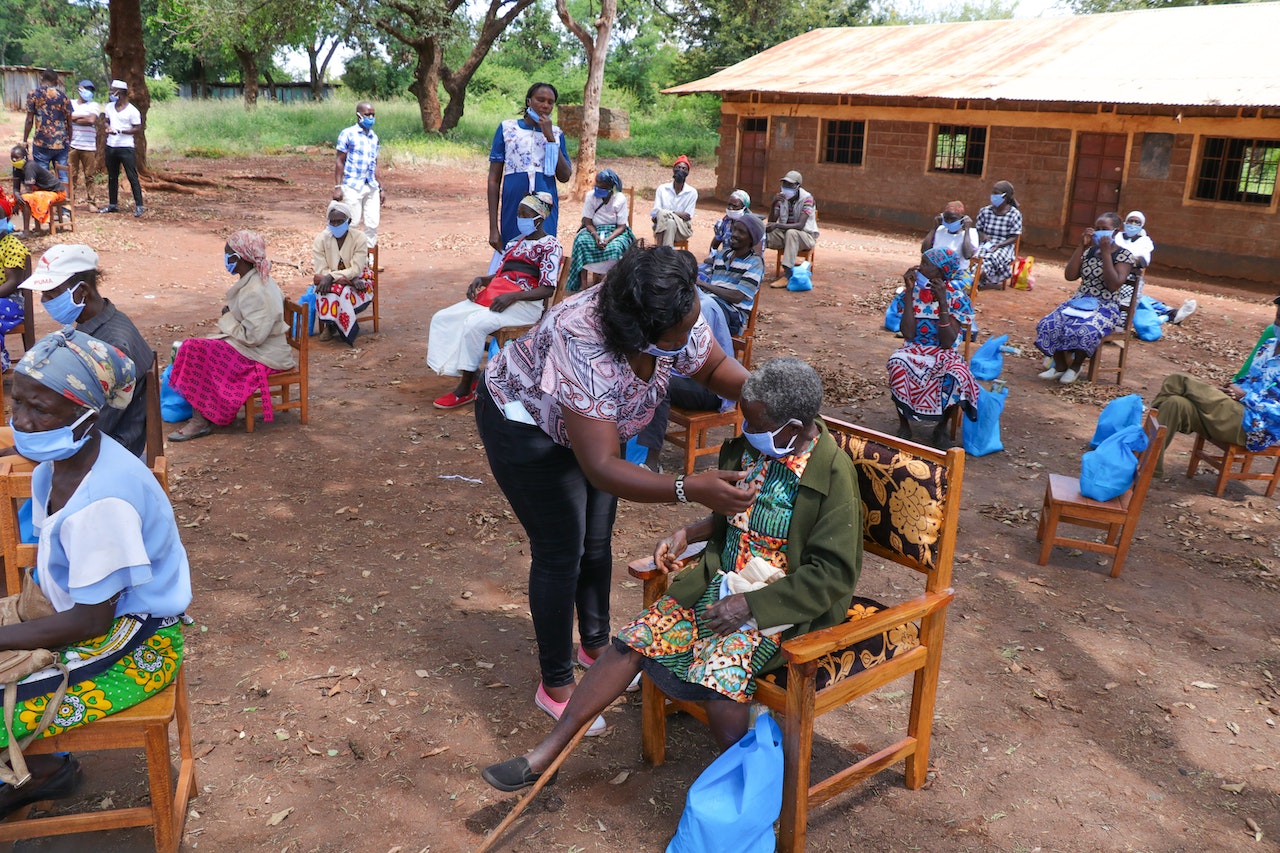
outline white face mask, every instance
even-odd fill
[[[781,194],[788,200],[794,199],[798,193],[798,188],[782,187],[781,190]]]
[[[740,219],[744,213],[743,209],[726,208],[726,216],[731,219],[734,220]]]

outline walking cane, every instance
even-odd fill
[[[515,821],[536,796],[554,777],[559,768],[584,737],[596,718],[592,716],[576,733],[551,763],[541,774],[529,792],[521,798],[514,808],[502,822],[487,834],[481,846],[477,849],[475,853],[486,853],[493,848],[495,842]]]

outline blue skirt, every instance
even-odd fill
[[[1046,355],[1076,350],[1083,351],[1090,355],[1094,354],[1104,337],[1114,330],[1120,319],[1121,313],[1118,305],[1112,302],[1100,302],[1098,310],[1085,317],[1078,317],[1065,313],[1066,303],[1059,306],[1037,324],[1036,347]]]

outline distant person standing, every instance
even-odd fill
[[[680,155],[673,164],[673,180],[658,187],[655,193],[654,207],[651,211],[655,241],[659,245],[673,245],[677,242],[687,242],[692,233],[691,221],[698,201],[698,191],[686,183],[691,164],[688,156]]]
[[[41,86],[30,92],[26,100],[26,117],[23,135],[24,144],[32,141],[32,158],[39,165],[52,171],[52,163],[58,166],[59,177],[65,179],[68,167],[69,143],[71,132],[72,104],[68,97],[58,88],[60,80],[57,72],[52,69],[45,69],[41,74]]]
[[[71,125],[69,182],[71,186],[80,185],[82,189],[84,202],[91,208],[96,207],[93,195],[93,184],[96,173],[97,143],[97,133],[99,120],[102,114],[102,106],[95,101],[96,89],[91,80],[81,80],[78,86],[78,98],[73,103]]]
[[[104,110],[107,120],[107,132],[105,158],[108,180],[108,204],[97,212],[104,213],[118,213],[118,194],[119,176],[122,166],[131,187],[134,203],[134,217],[141,217],[144,212],[143,197],[137,172],[135,142],[135,134],[142,125],[142,118],[138,109],[129,102],[128,84],[117,78],[110,83],[109,105]]]
[[[363,228],[370,249],[376,248],[381,204],[384,199],[384,192],[377,178],[377,160],[379,149],[379,139],[373,128],[375,121],[375,107],[367,101],[361,101],[356,105],[357,123],[341,131],[336,144],[335,187],[331,199],[344,203],[351,213],[350,225]]]
[[[518,224],[518,209],[527,195],[546,192],[552,196],[552,209],[543,224],[544,233],[556,236],[558,227],[559,203],[557,183],[566,183],[573,174],[563,130],[552,122],[551,115],[558,101],[558,90],[551,83],[535,82],[528,88],[519,117],[501,122],[494,135],[489,156],[489,171],[487,179],[487,204],[489,224],[489,244],[495,252],[488,272],[496,274],[505,246],[521,235]]]

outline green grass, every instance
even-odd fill
[[[280,104],[264,101],[250,113],[239,100],[175,100],[152,105],[148,115],[148,143],[152,150],[172,155],[217,158],[240,155],[286,153],[310,146],[332,146],[341,130],[354,122],[355,98],[339,98],[319,103]],[[515,116],[509,99],[491,94],[468,100],[467,109],[458,127],[445,136],[424,134],[416,101],[405,99],[377,103],[377,131],[382,141],[385,157],[399,165],[475,158],[486,154],[499,121]],[[664,98],[647,114],[631,114],[631,139],[620,141],[600,140],[600,157],[653,157],[666,164],[683,152],[695,159],[710,160],[718,143],[718,101],[700,96],[692,98]],[[626,107],[625,99],[610,97],[605,102]],[[576,157],[577,141],[570,139],[570,152]]]

